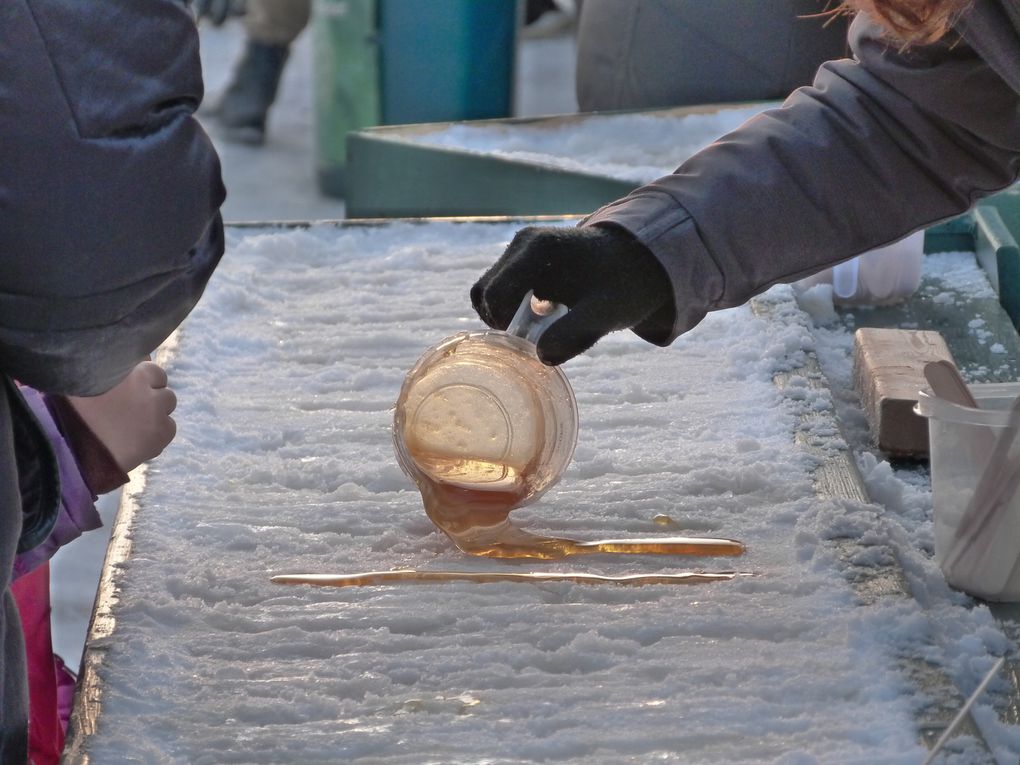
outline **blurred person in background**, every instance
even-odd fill
[[[217,120],[223,139],[233,142],[257,146],[264,144],[269,111],[276,99],[281,78],[293,44],[309,23],[312,0],[196,0],[194,8],[198,21],[205,19],[218,26],[231,16],[242,15],[246,38],[244,50],[232,73],[231,80],[217,104],[208,112]]]
[[[293,45],[310,21],[311,0],[195,0],[194,9],[197,20],[220,26],[232,17],[241,17],[245,32],[245,47],[220,100],[207,111],[218,123],[218,135],[231,142],[259,146],[266,141],[268,116],[277,96],[280,82]],[[526,0],[523,12],[524,34],[539,37],[563,34],[574,27],[580,0]],[[421,2],[414,11],[423,14],[429,12],[429,3]]]

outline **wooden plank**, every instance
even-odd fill
[[[88,632],[88,640],[82,658],[64,749],[61,760],[62,765],[88,765],[90,761],[88,750],[89,739],[97,733],[102,711],[103,693],[102,668],[106,659],[106,648],[116,626],[114,610],[118,601],[118,584],[124,564],[128,561],[131,550],[131,529],[138,506],[138,500],[144,490],[146,468],[142,466],[132,473],[130,481],[124,488],[102,569],[100,582]]]
[[[346,210],[349,218],[379,217],[384,218],[411,217],[570,214],[585,214],[630,192],[637,184],[601,176],[570,172],[551,166],[516,161],[502,157],[414,143],[393,141],[365,131],[347,136],[348,158],[346,170]]]
[[[87,740],[94,732],[101,710],[101,685],[99,674],[105,652],[102,640],[94,637],[113,627],[112,621],[104,627],[102,610],[115,602],[119,563],[130,550],[129,539],[131,520],[138,507],[125,510],[123,505],[115,533],[119,552],[111,553],[104,568],[104,583],[97,608],[96,632],[88,647],[80,694],[88,687],[95,696],[79,702],[84,708],[77,710],[64,763],[88,763]],[[931,743],[962,703],[963,697],[937,668],[917,659],[901,659],[901,669],[913,687],[922,689],[936,701],[916,720],[921,738]],[[855,569],[850,562],[859,549],[855,540],[835,540],[834,544],[846,565],[847,575],[862,603],[877,602],[880,598],[911,597],[899,567]],[[814,477],[815,487],[820,496],[845,498],[868,502],[867,494],[851,453],[847,450],[832,453],[826,449],[820,466]],[[816,413],[804,420],[797,434],[797,440],[808,448],[819,448],[812,444],[809,434],[818,432],[818,425],[834,425],[838,429],[838,422],[833,412]],[[812,385],[822,388],[828,384],[815,358],[811,357],[802,369],[794,373],[810,380]],[[791,376],[777,376],[776,384],[783,387]],[[756,311],[762,311],[762,301],[754,301]],[[996,301],[991,299],[994,310],[1002,313]],[[1015,363],[1020,354],[1008,353]],[[947,313],[943,318],[948,322],[953,318]],[[975,364],[979,358],[975,347]],[[987,357],[987,346],[982,346]],[[1017,341],[1010,349],[1020,345]],[[996,338],[1007,342],[1008,338]]]
[[[854,308],[838,309],[843,319],[857,327],[895,327],[938,331],[945,340],[958,366],[971,383],[1011,382],[1020,379],[1020,338],[1013,322],[999,299],[988,297],[976,298],[962,294],[939,278],[925,275],[915,298],[896,305],[871,308]],[[998,710],[1000,719],[1007,724],[1020,725],[1020,660],[1009,658],[1003,674],[1010,687],[1008,704]],[[988,602],[987,606],[1008,638],[1016,645],[1020,645],[1020,604]],[[906,470],[914,469],[927,477],[927,462],[902,461],[897,463],[898,468]],[[981,333],[976,333],[970,323],[976,319],[981,320]],[[928,736],[933,742],[941,731],[932,727]],[[997,342],[1002,352],[993,353],[991,347]],[[950,299],[928,299],[949,293]],[[954,713],[951,707],[945,707],[945,714]],[[984,231],[990,230],[985,217]],[[1020,226],[1020,209],[1016,221]]]

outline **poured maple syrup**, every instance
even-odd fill
[[[422,450],[410,439],[407,452],[415,466],[414,477],[422,496],[427,516],[464,552],[485,557],[551,559],[595,553],[679,555],[740,555],[745,551],[742,543],[726,539],[675,537],[656,539],[605,540],[590,542],[538,535],[516,527],[509,520],[509,512],[525,503],[546,479],[540,467],[529,465],[520,470],[503,463],[471,459]]]
[[[614,539],[582,542],[566,538],[544,536],[525,531],[512,524],[509,518],[510,511],[517,507],[520,494],[512,492],[480,490],[436,481],[422,475],[418,482],[427,515],[463,552],[473,555],[500,558],[556,559],[594,553],[720,556],[741,555],[745,550],[743,543],[727,539],[672,537],[644,539]]]
[[[720,556],[742,555],[745,545],[730,539],[675,537],[647,539],[613,539],[585,542],[527,532],[510,523],[509,512],[540,497],[559,477],[571,459],[577,433],[576,404],[570,386],[560,368],[544,366],[538,359],[533,346],[540,333],[566,309],[532,299],[529,292],[507,332],[492,331],[457,334],[427,351],[406,377],[394,409],[393,444],[401,467],[418,485],[428,517],[466,554],[499,558],[554,559],[597,553]],[[684,572],[611,576],[574,572],[509,572],[431,571],[402,569],[351,574],[285,574],[272,577],[274,583],[343,587],[436,582],[571,582],[587,584],[703,584],[752,575],[745,572]],[[677,523],[666,515],[653,517],[655,525],[677,527]]]
[[[357,587],[393,584],[416,584],[464,581],[478,583],[522,582],[527,583],[556,582],[569,582],[583,584],[614,584],[638,586],[664,584],[681,585],[705,584],[754,575],[747,572],[685,572],[650,574],[630,574],[611,576],[577,572],[485,572],[397,569],[388,571],[373,571],[354,574],[321,574],[303,573],[274,575],[270,580],[276,584],[291,585],[305,584],[326,587]]]

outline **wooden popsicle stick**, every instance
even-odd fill
[[[938,754],[945,746],[977,700],[983,693],[994,677],[1002,668],[1006,661],[1006,656],[999,657],[979,684],[967,699],[964,704],[940,736],[922,763],[922,765],[930,765]]]
[[[976,401],[955,365],[951,362],[946,360],[938,360],[927,363],[924,368],[924,375],[936,396],[956,404],[972,408],[978,408]]]

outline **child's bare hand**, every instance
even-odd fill
[[[176,406],[176,396],[169,387],[166,372],[152,361],[143,361],[134,367],[124,380],[106,393],[93,397],[67,397],[71,404],[93,432],[107,448],[120,468],[127,473],[142,463],[159,455],[176,435],[176,424],[170,416]]]

